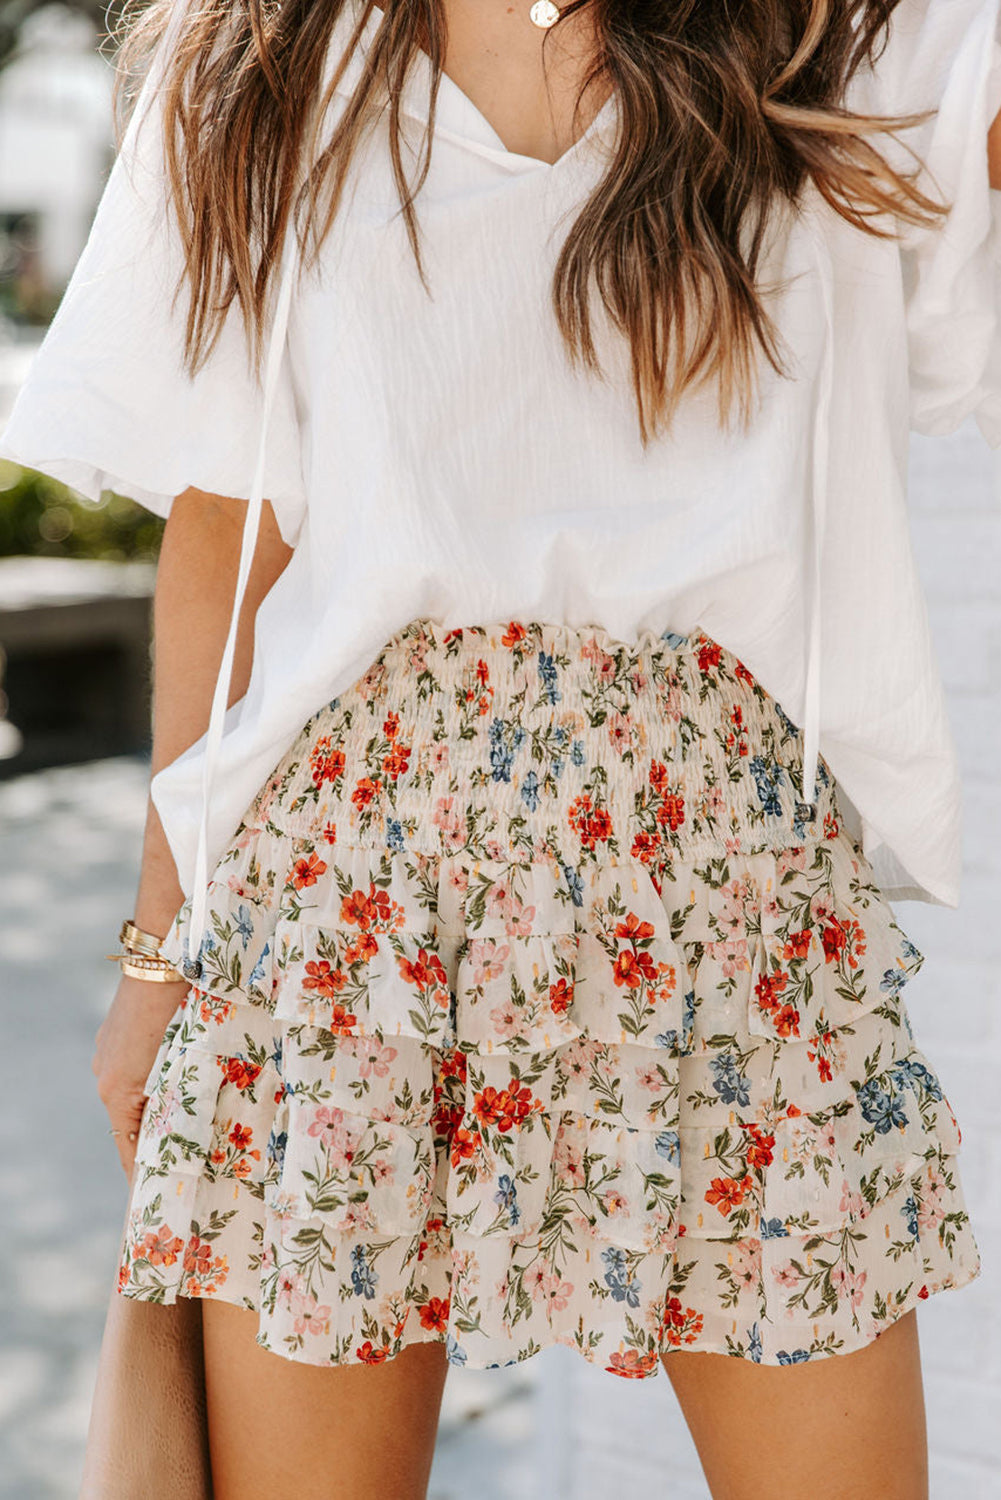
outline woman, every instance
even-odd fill
[[[155,53],[85,252],[14,410],[2,451],[95,497],[110,487],[167,516],[156,589],[153,792],[122,980],[98,1036],[93,1068],[133,1190],[118,1290],[139,1298],[203,1297],[213,1470],[218,1495],[423,1496],[447,1364],[503,1365],[560,1341],[619,1377],[669,1372],[715,1495],[920,1496],[928,1492],[916,1304],[981,1269],[957,1168],[959,1124],[908,1022],[902,987],[924,959],[893,919],[890,898],[958,904],[958,784],[952,743],[906,532],[906,428],[941,432],[974,412],[991,442],[1001,441],[996,234],[986,138],[1001,98],[997,0],[780,0],[750,9],[504,0],[153,3],[126,51]]]

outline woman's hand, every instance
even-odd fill
[[[999,111],[991,125],[988,135],[989,182],[992,188],[1001,189],[1001,111]]]
[[[98,1094],[107,1111],[110,1125],[121,1133],[113,1137],[127,1178],[131,1178],[138,1141],[129,1139],[130,1132],[138,1133],[146,1097],[143,1088],[167,1026],[188,988],[186,982],[157,983],[122,975],[111,1005],[97,1032],[91,1067],[98,1081]]]

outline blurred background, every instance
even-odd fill
[[[103,959],[134,896],[147,785],[150,599],[162,522],[119,495],[89,505],[44,476],[0,461],[0,971],[5,1061],[0,1088],[0,1493],[14,1500],[71,1500],[75,1498],[100,1340],[125,1204],[125,1184],[90,1070],[94,1037],[112,994],[114,973]],[[913,441],[910,516],[966,780],[965,881],[960,910],[904,902],[894,914],[927,958],[906,994],[916,1034],[938,1071],[963,1127],[961,1169],[985,1270],[972,1286],[934,1297],[919,1310],[932,1455],[933,1500],[996,1500],[1001,1493],[1001,1135],[997,1105],[1001,983],[993,943],[1001,902],[1001,468],[971,423],[949,438]],[[113,157],[110,108],[115,4],[0,0],[0,429],[80,251]],[[593,1369],[567,1350],[548,1350],[514,1370],[450,1372],[430,1500],[592,1500],[632,1490],[677,1500],[708,1500],[700,1467],[666,1377],[632,1383]]]

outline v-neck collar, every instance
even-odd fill
[[[489,158],[513,173],[533,172],[548,175],[568,166],[596,142],[610,143],[617,122],[618,98],[613,91],[582,134],[553,162],[509,149],[479,107],[449,75],[442,70],[436,106],[434,132]],[[429,119],[432,70],[431,60],[426,51],[417,48],[400,97],[401,110],[425,126]],[[367,51],[385,15],[381,8],[374,5],[362,28],[357,46],[346,63],[336,91],[348,97],[360,81]],[[331,41],[330,70],[334,70],[350,39],[364,0],[348,0],[334,29]]]

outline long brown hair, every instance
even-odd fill
[[[566,233],[551,285],[553,311],[572,358],[598,373],[591,298],[597,292],[612,325],[628,340],[641,439],[666,426],[684,390],[715,380],[721,420],[749,417],[759,355],[784,374],[780,341],[757,281],[771,215],[779,204],[796,206],[809,179],[838,214],[861,231],[886,237],[902,222],[931,224],[947,209],[917,187],[917,173],[894,168],[869,137],[917,124],[920,117],[877,118],[849,112],[840,101],[860,65],[877,59],[896,0],[645,0],[571,0],[555,23],[590,5],[598,46],[577,103],[598,80],[619,95],[621,128],[606,169]],[[351,158],[366,127],[388,109],[389,152],[409,240],[423,276],[416,198],[426,177],[447,32],[443,0],[386,0],[361,77],[332,130],[321,125],[342,70],[336,66],[322,100],[319,94],[333,27],[352,0],[128,0],[121,21],[114,110],[121,141],[123,109],[179,2],[187,10],[162,80],[165,166],[190,286],[184,356],[192,373],[208,355],[235,295],[251,347],[259,362],[271,274],[290,224],[307,261],[314,260],[339,206]],[[431,61],[430,117],[411,181],[400,148],[400,95],[409,69],[422,49]],[[356,42],[374,7],[362,0],[352,38]],[[305,189],[297,197],[296,178],[303,160],[311,165]]]

